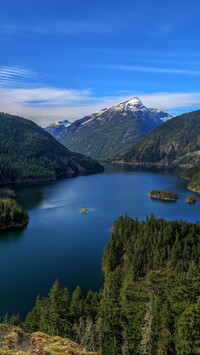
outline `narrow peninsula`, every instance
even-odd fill
[[[22,206],[21,206],[12,198],[10,198],[11,194],[13,197],[14,193],[10,190],[5,189],[5,190],[0,191],[0,231],[4,231],[23,228],[27,225],[29,221],[29,217],[27,213]]]

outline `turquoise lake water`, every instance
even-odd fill
[[[33,306],[37,295],[45,296],[56,279],[72,290],[79,284],[85,292],[89,289],[98,290],[102,283],[101,261],[104,247],[109,239],[110,230],[114,221],[117,217],[126,213],[130,216],[142,220],[152,213],[157,217],[163,217],[169,220],[181,219],[193,222],[199,219],[200,199],[196,194],[197,202],[193,205],[187,204],[184,200],[189,193],[186,187],[188,182],[178,178],[176,171],[145,168],[141,169],[128,166],[105,165],[104,173],[62,180],[46,184],[16,187],[17,199],[27,210],[30,217],[29,226],[23,230],[15,232],[0,233],[0,277],[1,283],[0,316],[6,312],[26,314]],[[176,192],[180,198],[175,202],[170,202],[154,200],[148,196],[148,192],[153,189],[163,189]],[[85,205],[88,209],[88,213],[83,215],[79,212]]]

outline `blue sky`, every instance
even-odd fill
[[[200,5],[197,0],[187,1],[183,0],[171,1],[145,0],[141,1],[123,0],[47,0],[0,0],[0,111],[16,114],[32,119],[43,126],[51,122],[63,119],[74,120],[94,111],[124,100],[132,96],[139,96],[147,106],[163,109],[172,114],[177,114],[194,110],[200,108],[200,23],[199,19]]]

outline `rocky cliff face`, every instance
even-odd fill
[[[98,355],[96,351],[88,352],[82,347],[68,339],[57,336],[51,337],[41,332],[37,332],[32,334],[25,333],[21,328],[17,327],[10,326],[6,324],[0,324],[0,355],[26,355],[30,354],[39,355],[93,355]]]

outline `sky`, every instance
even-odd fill
[[[145,105],[161,109],[173,115],[200,109],[200,23],[199,19],[200,5],[199,0],[181,1],[145,0],[141,1],[126,0],[0,0],[0,111],[18,115],[31,119],[40,125],[44,127],[53,122],[66,119],[73,121],[95,111],[125,100],[133,96],[139,97]]]

